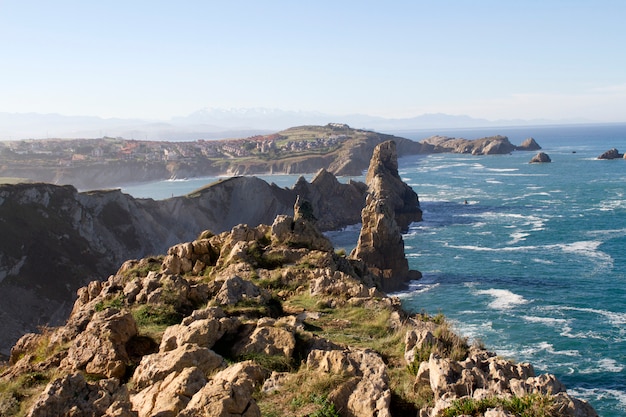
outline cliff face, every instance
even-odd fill
[[[481,348],[467,346],[467,341],[452,332],[448,325],[424,315],[410,315],[401,308],[398,300],[382,294],[374,284],[376,278],[359,262],[334,253],[332,246],[307,219],[311,217],[309,208],[295,217],[278,215],[270,226],[238,226],[217,236],[205,231],[195,240],[173,246],[164,255],[127,262],[105,282],[95,281],[81,288],[66,325],[23,336],[11,351],[10,366],[0,370],[0,415],[15,415],[21,408],[30,417],[59,415],[127,417],[170,416],[191,416],[338,415],[345,417],[379,417],[397,415],[434,417],[454,407],[457,398],[476,405],[488,398],[491,415],[505,415],[513,403],[544,412],[545,416],[597,417],[590,405],[569,396],[554,375],[536,375],[531,364],[513,364]]]
[[[21,335],[42,325],[58,325],[68,316],[77,288],[92,280],[106,278],[123,260],[161,253],[175,243],[192,239],[199,231],[208,229],[220,233],[242,223],[253,225],[270,223],[279,214],[293,215],[293,205],[299,194],[313,202],[314,214],[323,230],[334,229],[359,222],[364,199],[365,185],[356,183],[342,184],[324,170],[310,185],[302,179],[295,190],[284,189],[253,177],[237,177],[218,182],[186,196],[160,201],[133,198],[116,190],[78,193],[74,187],[43,184],[4,185],[0,187],[0,286],[3,295],[0,300],[0,354],[7,354],[10,347]]]

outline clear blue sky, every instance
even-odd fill
[[[239,108],[260,107],[342,114],[359,113],[389,117],[409,117],[429,113],[463,114],[492,120],[513,118],[586,119],[597,121],[626,121],[626,0],[456,1],[237,1],[180,1],[0,0],[0,112],[31,112],[112,117],[168,119],[204,108]]]

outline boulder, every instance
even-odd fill
[[[250,334],[245,336],[235,343],[231,351],[234,357],[239,357],[253,353],[269,355],[270,356],[281,355],[287,358],[292,358],[296,345],[296,340],[293,331],[281,327],[265,326],[260,323]]]
[[[124,376],[127,366],[131,362],[126,349],[127,344],[137,333],[137,326],[134,319],[130,313],[111,308],[95,313],[84,331],[78,335],[69,348],[67,356],[61,364],[62,368],[76,371],[83,370],[87,373],[106,378],[120,378]]]
[[[175,349],[167,352],[161,352],[144,356],[135,371],[132,379],[135,385],[136,389],[144,389],[157,381],[165,379],[169,375],[174,372],[180,372],[184,369],[190,367],[197,367],[205,376],[216,370],[225,367],[226,363],[222,357],[208,348],[198,346],[194,344],[185,344]]]
[[[253,397],[255,387],[261,386],[266,376],[265,371],[259,366],[250,361],[237,363],[219,372],[201,389],[192,397],[186,408],[179,413],[178,417],[261,417],[261,412]]]
[[[175,417],[186,407],[193,395],[201,389],[207,382],[207,380],[203,372],[196,367],[188,367],[178,371],[172,372],[162,380],[158,381],[148,386],[141,391],[131,396],[132,408],[138,412],[138,417],[149,417],[153,416],[166,417]]]
[[[221,305],[233,305],[243,300],[248,300],[260,302],[265,302],[271,297],[267,293],[250,281],[242,279],[242,278],[236,275],[230,277],[225,280],[215,298],[215,301]]]
[[[530,163],[547,163],[552,162],[550,158],[546,153],[542,152],[538,152],[536,155],[531,158]]]
[[[239,318],[228,318],[220,308],[212,307],[202,310],[197,310],[193,312],[191,316],[186,317],[181,324],[170,326],[165,330],[161,340],[160,351],[164,352],[176,349],[186,344],[195,344],[199,346],[211,349],[227,332],[234,332],[240,324]]]
[[[341,416],[358,417],[387,417],[391,416],[390,406],[391,402],[391,391],[389,385],[389,380],[384,362],[379,354],[370,350],[355,349],[353,350],[312,350],[307,357],[307,368],[323,372],[348,375],[352,377],[336,387],[329,395],[329,400],[342,412]]]

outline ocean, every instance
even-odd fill
[[[612,147],[626,152],[626,124],[605,125],[554,126],[389,132],[416,140],[437,134],[473,139],[498,134],[506,135],[515,145],[532,136],[553,160],[547,164],[528,164],[535,152],[514,152],[508,155],[484,156],[441,154],[404,157],[399,160],[400,176],[419,194],[424,221],[412,224],[404,239],[410,267],[422,271],[423,279],[412,283],[408,291],[397,293],[406,309],[416,312],[443,313],[460,332],[472,340],[482,341],[488,349],[515,361],[532,363],[538,373],[554,373],[574,396],[588,400],[602,417],[615,417],[626,415],[626,223],[626,160],[601,161],[596,157]],[[123,188],[124,192],[139,197],[163,198],[185,194],[216,178],[181,181],[166,181]],[[358,236],[358,227],[328,233],[336,247],[353,248]],[[282,186],[292,186],[298,176],[273,176],[263,178]]]

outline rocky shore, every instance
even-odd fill
[[[491,416],[535,415],[584,417],[597,415],[590,405],[570,396],[554,375],[536,375],[531,364],[514,364],[456,335],[442,318],[406,312],[398,300],[380,291],[387,276],[382,257],[361,258],[357,249],[351,256],[335,251],[330,242],[316,229],[312,206],[300,199],[292,215],[277,215],[271,224],[253,227],[241,224],[217,235],[206,231],[190,242],[172,245],[165,254],[127,261],[104,282],[94,281],[81,288],[66,325],[23,336],[11,351],[9,365],[0,370],[0,415],[51,416],[222,416],[331,416],[354,417],[414,416],[425,417],[466,415]],[[385,221],[363,224],[371,235],[385,230],[390,238],[401,238],[390,198],[381,198],[380,190],[390,189],[379,174],[367,192],[376,204],[365,206],[362,217],[371,216],[370,209],[385,216]],[[411,276],[396,276],[399,270],[392,270],[393,279],[406,280]]]

